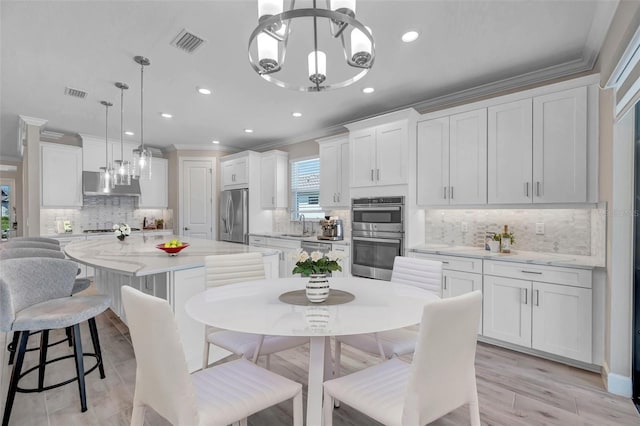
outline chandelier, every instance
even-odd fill
[[[131,177],[130,162],[124,159],[124,151],[123,134],[124,130],[123,121],[124,110],[123,106],[124,90],[130,89],[126,83],[117,82],[115,85],[121,92],[121,115],[120,113],[121,123],[120,139],[121,145],[120,160],[114,160],[115,166],[115,184],[126,186],[131,185]]]
[[[284,11],[284,0],[258,0],[258,24],[249,38],[248,51],[250,64],[262,78],[280,87],[307,92],[317,92],[349,86],[364,77],[371,68],[375,59],[374,41],[371,30],[356,19],[356,0],[326,0],[326,8],[317,7],[316,0],[312,0],[312,8],[295,8],[295,0],[291,0],[289,9]],[[289,59],[285,68],[285,61],[287,50],[296,54],[303,52],[303,59]],[[327,57],[344,56],[340,60],[327,64]]]
[[[109,157],[108,150],[109,152],[108,135],[108,110],[113,104],[109,102],[105,101],[100,102],[105,108],[105,167],[100,167],[100,187],[103,193],[109,193],[115,186],[114,170],[112,166],[109,162]]]
[[[135,56],[133,60],[141,66],[141,97],[140,95],[141,114],[140,145],[137,149],[133,150],[134,158],[132,173],[133,177],[147,180],[151,178],[151,163],[152,155],[150,151],[145,148],[143,136],[144,136],[144,118],[143,97],[144,67],[150,65],[150,61],[148,58],[141,56]]]

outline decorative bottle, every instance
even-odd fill
[[[502,253],[510,253],[511,239],[510,235],[508,231],[508,225],[504,225],[504,229],[503,233],[501,237],[501,243],[500,247]]]

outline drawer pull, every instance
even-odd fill
[[[447,288],[447,285],[446,276],[443,277],[444,290],[448,289]]]
[[[449,264],[449,262],[447,261],[441,261],[441,263],[445,264]]]
[[[522,273],[533,274],[540,275],[543,273],[541,272],[533,271],[521,270]]]
[[[524,288],[521,290],[524,290],[524,299],[525,297],[524,304],[527,305],[528,303],[528,289]]]
[[[539,290],[536,289],[535,292],[535,304],[536,306],[540,306],[539,303]]]

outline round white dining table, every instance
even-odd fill
[[[215,327],[234,331],[266,335],[291,336],[306,336],[310,338],[310,357],[309,362],[306,425],[313,426],[322,426],[322,385],[324,380],[331,378],[332,372],[329,336],[372,333],[414,325],[420,322],[424,305],[439,297],[415,286],[384,281],[353,277],[331,277],[330,282],[331,289],[344,291],[355,295],[353,300],[343,304],[330,305],[326,302],[304,306],[286,303],[279,298],[283,293],[304,289],[308,278],[269,279],[244,282],[210,288],[188,300],[185,307],[187,314],[197,321]]]

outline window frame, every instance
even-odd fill
[[[288,184],[290,204],[290,219],[294,221],[300,220],[300,214],[304,215],[306,219],[319,219],[324,217],[324,211],[319,203],[320,191],[320,183],[319,179],[320,169],[320,160],[319,155],[311,155],[313,156],[300,157],[289,160],[289,175]],[[294,163],[305,162],[303,161],[316,160],[318,164],[318,182],[317,191],[313,190],[309,191],[295,191],[293,187],[292,188],[294,168]],[[318,202],[317,206],[318,206],[317,210],[309,211],[299,211],[298,197],[297,194],[302,192],[316,192]]]

